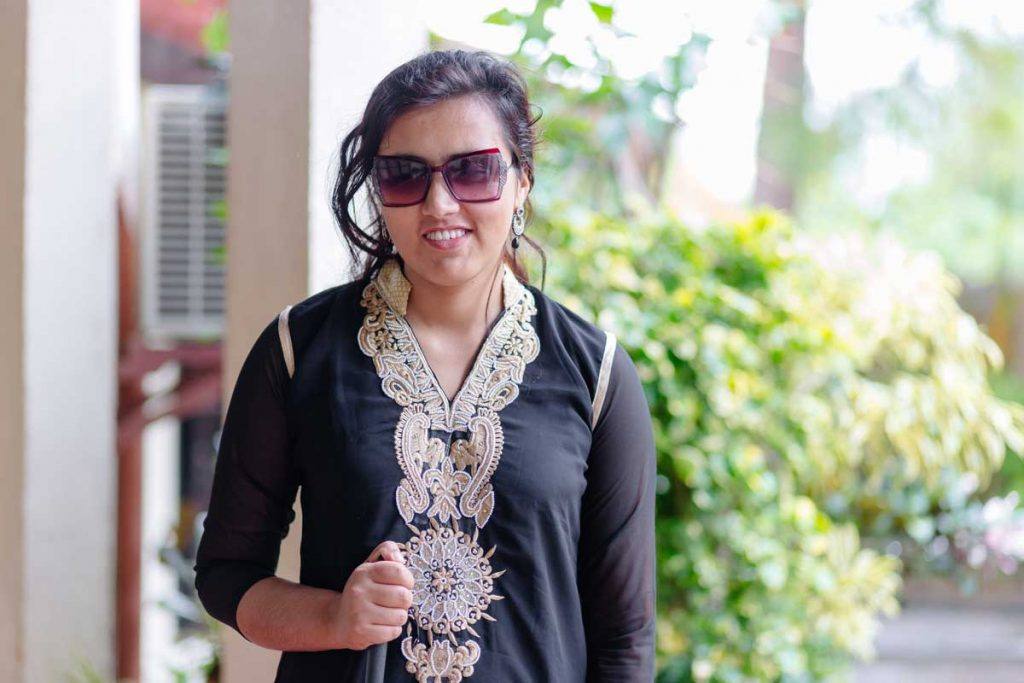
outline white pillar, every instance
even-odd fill
[[[169,416],[147,425],[143,433],[142,455],[144,459],[142,489],[143,510],[140,579],[141,606],[140,625],[140,679],[142,683],[172,683],[174,678],[168,656],[173,650],[178,633],[177,616],[161,602],[178,592],[178,578],[176,572],[162,561],[159,554],[180,519],[180,475],[181,421],[177,417]]]
[[[90,669],[107,681],[114,676],[117,317],[117,241],[116,186],[123,156],[115,114],[139,65],[127,64],[124,31],[139,10],[128,0],[102,3],[52,0],[6,0],[0,4],[0,224],[0,306],[4,332],[0,339],[0,575],[0,681],[56,681]]]
[[[340,140],[356,121],[374,85],[391,69],[427,48],[427,32],[414,3],[397,0],[370,3],[351,0],[248,0],[230,3],[232,57],[228,138],[230,161],[228,172],[227,307],[224,409],[243,360],[258,333],[280,309],[326,287],[343,282],[349,265],[328,206]],[[272,679],[280,653],[254,646],[226,627],[223,655],[226,683]],[[298,541],[302,521],[297,518],[282,548],[278,574],[295,581],[298,576]]]

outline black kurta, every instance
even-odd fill
[[[386,681],[579,682],[653,681],[655,620],[654,521],[655,457],[649,410],[635,366],[616,339],[530,285],[521,284],[506,266],[503,276],[503,310],[480,347],[469,375],[452,402],[442,391],[404,315],[410,284],[393,258],[370,280],[362,279],[328,289],[285,309],[260,333],[244,363],[233,392],[220,439],[212,495],[195,566],[198,595],[211,615],[237,630],[236,608],[244,592],[258,580],[274,575],[281,541],[293,519],[295,493],[301,489],[302,525],[300,582],[341,591],[350,573],[384,539],[401,543],[416,584],[404,634],[387,644]],[[369,649],[282,653],[275,681],[362,681]]]

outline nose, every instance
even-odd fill
[[[427,196],[423,203],[423,212],[430,216],[438,217],[459,211],[459,203],[450,192],[440,170],[433,170]]]

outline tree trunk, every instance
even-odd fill
[[[757,170],[754,200],[755,205],[765,204],[790,212],[794,205],[794,187],[798,167],[793,158],[794,145],[798,142],[791,133],[802,129],[805,93],[804,46],[805,7],[803,0],[793,0],[783,6],[792,15],[784,27],[771,39],[763,92],[763,110],[757,152]]]

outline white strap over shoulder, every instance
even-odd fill
[[[593,399],[592,408],[591,429],[593,430],[599,418],[607,389],[617,341],[613,333],[606,331],[606,338],[596,387]]]
[[[288,305],[278,314],[278,330],[281,347],[288,373],[290,379],[294,374],[294,356],[292,342],[288,322],[289,313],[292,306]]]

